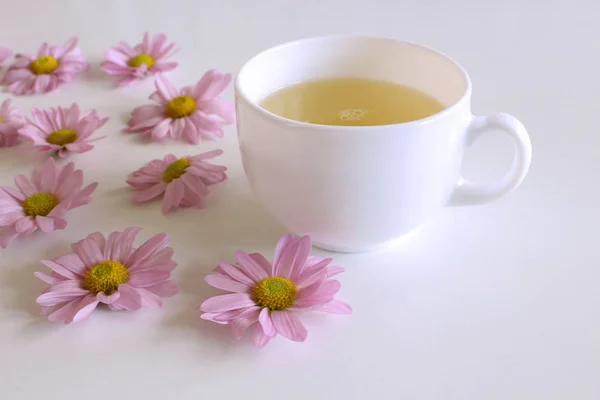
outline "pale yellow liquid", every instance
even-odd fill
[[[393,83],[375,80],[356,78],[337,78],[331,79],[308,81],[283,88],[269,95],[261,101],[261,107],[275,114],[288,119],[315,124],[347,126],[366,126],[385,125],[408,122],[428,117],[441,111],[445,108],[439,101],[429,95],[410,87]]]

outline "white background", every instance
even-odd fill
[[[101,132],[108,135],[92,152],[71,157],[89,179],[101,182],[92,204],[69,213],[67,229],[16,243],[0,253],[0,398],[5,399],[267,399],[564,400],[600,400],[600,172],[598,116],[600,112],[600,8],[595,0],[411,1],[338,0],[268,1],[165,1],[1,0],[0,43],[19,52],[33,53],[43,40],[60,45],[71,35],[79,35],[82,49],[94,67],[87,76],[53,94],[16,98],[13,104],[24,109],[77,103],[111,117]],[[473,110],[477,115],[501,110],[519,117],[530,132],[534,150],[530,175],[515,193],[489,206],[450,209],[392,249],[356,255],[334,255],[336,263],[347,267],[339,297],[354,306],[353,316],[305,316],[310,335],[303,345],[279,338],[259,352],[248,339],[233,341],[228,327],[199,320],[196,306],[216,292],[201,279],[220,260],[231,260],[234,250],[260,251],[270,258],[283,229],[253,200],[241,167],[234,127],[228,128],[225,140],[194,145],[173,142],[145,145],[120,132],[131,109],[144,103],[153,89],[152,80],[118,91],[98,68],[104,51],[121,40],[136,43],[145,31],[164,32],[179,45],[179,68],[168,75],[177,86],[195,83],[209,67],[235,73],[250,56],[275,44],[302,37],[333,33],[356,33],[396,37],[426,44],[451,55],[470,72],[473,83]],[[113,313],[98,309],[84,322],[64,327],[41,320],[35,299],[46,285],[32,275],[45,268],[38,262],[67,252],[69,244],[94,231],[108,232],[132,225],[144,226],[143,238],[165,230],[171,235],[179,267],[173,272],[182,294],[167,300],[163,310]],[[207,210],[177,212],[165,218],[156,203],[141,207],[130,205],[126,175],[148,161],[171,152],[181,156],[216,148],[226,152],[217,161],[229,167],[230,180],[214,187]],[[499,178],[512,159],[511,146],[502,134],[490,134],[479,141],[465,157],[465,175],[478,179]],[[29,173],[35,162],[15,148],[0,150],[0,185],[11,185],[14,173]],[[233,100],[231,87],[225,97]]]

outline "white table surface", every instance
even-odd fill
[[[44,39],[58,45],[75,33],[93,68],[87,77],[52,94],[14,98],[14,104],[24,109],[79,103],[83,109],[94,108],[111,118],[102,131],[109,136],[91,152],[72,157],[88,178],[101,182],[92,204],[69,213],[67,229],[16,243],[0,253],[0,398],[5,399],[266,399],[565,400],[600,400],[600,156],[600,78],[600,8],[594,0],[428,1],[309,0],[299,1],[123,1],[23,1],[1,0],[0,43],[20,52],[33,52]],[[210,67],[233,73],[252,55],[275,44],[302,37],[334,33],[357,33],[402,38],[432,46],[450,54],[470,72],[474,87],[473,112],[480,114],[503,110],[520,118],[529,130],[535,152],[529,176],[515,193],[489,206],[450,209],[392,249],[353,255],[333,254],[337,263],[347,267],[339,297],[354,306],[353,316],[314,315],[304,319],[310,331],[304,345],[279,338],[260,351],[248,339],[233,341],[228,327],[199,320],[196,306],[216,292],[201,279],[220,260],[231,260],[235,249],[264,252],[270,258],[283,229],[254,201],[243,173],[233,127],[228,128],[225,139],[196,146],[173,142],[145,145],[120,132],[131,109],[142,104],[153,89],[152,79],[126,90],[112,90],[109,79],[98,69],[104,50],[122,40],[137,42],[144,31],[164,32],[179,45],[179,68],[168,75],[179,86],[195,82]],[[110,232],[132,225],[144,226],[143,237],[163,231],[170,233],[179,267],[173,273],[182,290],[159,311],[143,310],[137,313],[96,311],[83,322],[67,326],[52,324],[39,317],[35,299],[46,285],[32,275],[45,268],[38,262],[67,252],[69,244],[94,231]],[[230,180],[215,187],[206,210],[178,212],[164,217],[157,203],[139,208],[130,203],[126,175],[149,160],[168,153],[193,154],[215,148],[225,149],[219,161],[229,167]],[[512,147],[503,135],[491,134],[480,140],[466,156],[464,171],[470,178],[491,179],[501,176],[512,159]],[[32,170],[32,160],[13,149],[0,151],[0,185],[12,185],[12,175]],[[231,87],[225,96],[233,100]]]

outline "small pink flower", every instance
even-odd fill
[[[169,71],[174,69],[179,65],[175,62],[165,62],[166,59],[170,57],[176,52],[174,42],[166,46],[167,38],[165,34],[158,34],[151,41],[148,33],[146,32],[141,43],[132,48],[127,43],[121,42],[114,48],[109,49],[105,54],[105,61],[102,62],[101,69],[110,75],[117,76],[117,86],[126,86],[137,80],[152,75]]]
[[[24,124],[24,119],[21,111],[10,107],[11,103],[10,99],[4,100],[0,106],[0,147],[9,147],[17,145],[20,141],[18,131]]]
[[[131,178],[127,180],[128,184],[137,190],[132,197],[135,202],[146,202],[164,194],[162,209],[163,213],[167,213],[172,209],[182,207],[191,207],[200,209],[205,207],[204,197],[210,194],[207,186],[221,182],[226,179],[226,167],[212,164],[206,161],[222,154],[223,150],[213,150],[194,156],[186,156],[180,159],[171,154],[165,156],[163,160],[157,159],[152,161],[133,173]]]
[[[60,157],[64,157],[71,153],[83,153],[93,149],[92,142],[103,138],[99,137],[94,139],[90,138],[94,131],[104,125],[109,120],[97,114],[94,109],[80,115],[79,106],[75,103],[69,108],[51,108],[47,110],[32,109],[33,121],[28,119],[24,127],[19,130],[19,134],[25,139],[29,141],[42,152],[50,152],[55,153]]]
[[[329,278],[345,270],[341,267],[330,266],[331,259],[325,259],[310,255],[311,241],[310,237],[295,238],[290,235],[285,235],[276,246],[273,265],[259,253],[247,254],[239,250],[235,254],[237,266],[227,263],[220,263],[214,274],[207,275],[205,279],[211,286],[230,292],[207,299],[201,306],[203,313],[200,318],[221,324],[231,324],[234,338],[239,339],[249,327],[255,324],[253,338],[255,346],[263,347],[278,334],[292,341],[303,342],[307,336],[307,330],[296,314],[297,312],[313,310],[338,314],[351,314],[351,307],[345,303],[334,298],[341,286],[340,282]]]
[[[53,158],[49,158],[46,162],[40,165],[34,170],[30,179],[23,175],[18,175],[13,179],[18,190],[8,187],[0,187],[0,247],[5,248],[11,241],[19,236],[27,236],[39,229],[43,232],[50,232],[54,230],[63,230],[68,222],[63,218],[69,210],[88,204],[92,201],[90,196],[97,187],[96,181],[82,189],[83,181],[83,174],[82,170],[76,170],[72,162],[63,167],[57,166]]]
[[[13,54],[11,50],[7,48],[4,47],[0,47],[0,64],[1,64]]]
[[[23,95],[39,93],[46,93],[55,90],[61,85],[74,79],[79,74],[88,69],[89,65],[77,45],[77,37],[72,37],[62,46],[50,46],[46,43],[42,44],[36,56],[20,54],[15,55],[16,61],[10,66],[1,83],[7,86],[7,90],[17,95]]]
[[[235,111],[232,103],[220,98],[220,94],[226,89],[232,78],[230,74],[222,74],[215,70],[209,70],[195,86],[187,86],[178,92],[166,78],[158,76],[155,82],[156,91],[149,97],[159,105],[144,105],[133,110],[126,132],[141,134],[154,140],[159,141],[169,136],[174,139],[183,138],[191,144],[198,144],[201,138],[220,139],[223,135],[222,125],[234,123],[235,117]]]
[[[167,246],[170,240],[164,232],[154,236],[137,248],[133,247],[137,235],[141,229],[132,227],[120,232],[113,232],[107,237],[98,232],[91,234],[81,241],[72,244],[72,253],[42,263],[54,272],[48,274],[40,272],[34,273],[37,277],[50,285],[36,300],[42,307],[41,315],[47,317],[49,321],[69,323],[79,321],[90,315],[99,303],[107,304],[109,309],[116,311],[121,310],[134,311],[144,307],[159,310],[163,305],[161,298],[173,296],[178,293],[178,287],[169,277],[178,264],[172,260],[173,249]]]

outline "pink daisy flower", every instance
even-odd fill
[[[113,232],[106,238],[99,232],[91,234],[81,241],[72,244],[72,253],[42,263],[54,272],[48,274],[41,272],[34,273],[37,277],[50,285],[36,300],[42,307],[41,315],[53,322],[62,322],[66,324],[84,319],[101,303],[108,305],[109,309],[116,311],[121,310],[134,311],[144,307],[159,310],[163,305],[161,298],[173,296],[178,293],[178,287],[170,278],[172,272],[178,264],[172,260],[173,249],[167,246],[170,238],[164,233],[155,235],[137,248],[133,247],[137,235],[141,229],[132,227],[120,232]]]
[[[80,73],[87,69],[89,65],[77,45],[77,37],[72,37],[62,46],[50,46],[46,43],[42,44],[36,56],[17,54],[14,63],[10,66],[1,83],[7,86],[7,90],[17,95],[24,95],[38,93],[46,93],[54,90],[64,83],[73,80]]]
[[[5,99],[0,106],[0,147],[9,147],[14,146],[20,142],[18,131],[24,124],[24,119],[21,111],[10,107],[11,103],[11,99]]]
[[[330,278],[334,275],[344,271],[343,267],[330,266],[331,259],[325,259],[310,255],[311,241],[310,237],[295,238],[290,235],[286,235],[277,243],[273,264],[257,253],[249,254],[239,251],[235,253],[237,266],[221,262],[213,274],[207,275],[205,280],[212,286],[232,293],[211,297],[200,306],[203,313],[200,318],[222,324],[231,324],[234,338],[239,339],[248,328],[255,324],[253,335],[254,344],[258,347],[262,347],[279,334],[292,341],[303,342],[307,336],[307,330],[296,314],[302,311],[314,310],[338,314],[352,314],[351,306],[334,298],[341,286],[339,281]]]
[[[12,51],[9,49],[4,47],[0,47],[0,64],[1,64],[12,55]]]
[[[137,190],[132,197],[135,202],[146,202],[163,195],[162,212],[166,213],[173,209],[181,207],[191,207],[200,209],[205,207],[204,197],[210,194],[207,186],[221,182],[226,179],[226,167],[212,164],[206,161],[222,154],[223,150],[213,150],[194,156],[187,156],[179,158],[171,154],[165,156],[163,160],[155,159],[133,173],[131,178],[127,180],[128,184]]]
[[[147,31],[144,35],[142,43],[138,44],[132,48],[128,44],[121,42],[114,48],[109,49],[105,54],[105,61],[102,62],[101,69],[110,75],[118,77],[116,82],[117,86],[126,86],[137,80],[152,75],[169,71],[174,69],[179,65],[175,62],[164,62],[176,52],[174,42],[166,46],[167,39],[166,35],[161,33],[157,35],[151,40]]]
[[[144,105],[133,110],[126,132],[138,133],[153,140],[159,141],[169,136],[174,139],[183,138],[191,144],[198,144],[201,138],[218,139],[222,138],[223,132],[222,126],[233,123],[235,119],[235,111],[232,103],[220,98],[221,93],[226,89],[232,78],[230,74],[222,74],[215,70],[209,70],[195,86],[186,86],[178,92],[166,78],[158,76],[155,82],[156,91],[149,97],[159,105]]]
[[[45,232],[64,229],[68,222],[63,218],[69,210],[88,204],[92,201],[90,196],[97,187],[96,181],[82,189],[83,181],[83,174],[82,170],[75,170],[74,163],[69,163],[63,167],[57,166],[53,158],[49,158],[46,162],[40,165],[34,170],[30,179],[23,175],[18,175],[13,179],[18,190],[8,187],[0,187],[0,247],[5,248],[11,241],[19,236],[26,236],[38,230]]]
[[[38,149],[43,152],[54,152],[60,157],[64,157],[71,153],[83,153],[93,149],[92,142],[104,138],[100,137],[91,139],[91,135],[108,121],[108,118],[99,116],[94,109],[81,114],[78,106],[75,102],[70,108],[51,108],[47,110],[32,109],[33,120],[27,119],[27,123],[19,130],[20,136],[29,141]]]

